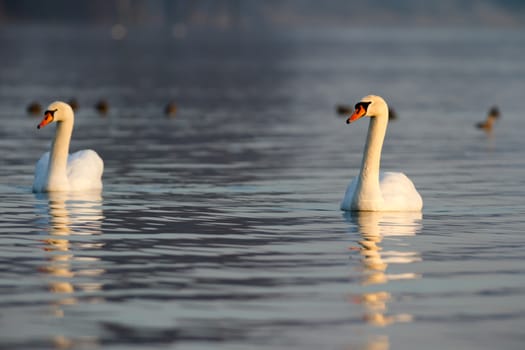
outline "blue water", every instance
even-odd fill
[[[196,33],[178,41],[163,31],[131,30],[125,41],[111,41],[107,30],[90,28],[4,27],[0,30],[0,195],[0,349],[153,349],[522,349],[525,341],[525,205],[523,92],[525,88],[525,34],[522,30],[426,29],[370,29],[296,30],[284,33]],[[390,123],[383,151],[382,169],[406,172],[425,200],[423,214],[384,213],[348,214],[338,208],[349,180],[358,173],[368,123],[364,120],[348,125],[334,113],[336,103],[352,104],[371,92],[384,96],[400,117]],[[105,161],[103,193],[33,195],[31,189],[35,162],[49,147],[54,127],[36,130],[39,117],[29,117],[24,109],[30,101],[50,102],[75,97],[79,103],[71,149],[94,148]],[[489,135],[473,127],[495,103],[503,114]],[[101,118],[92,107],[100,97],[110,101],[109,115]],[[164,105],[172,99],[179,105],[175,119],[163,115]]]

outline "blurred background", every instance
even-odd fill
[[[191,27],[211,26],[223,29],[235,27],[251,28],[259,30],[261,26],[279,26],[316,25],[341,26],[390,24],[419,25],[471,25],[518,26],[525,21],[525,4],[518,0],[453,0],[433,1],[401,0],[397,1],[377,0],[370,1],[344,0],[332,0],[321,2],[310,0],[273,0],[269,1],[241,0],[109,0],[78,1],[58,0],[42,2],[35,0],[1,0],[0,5],[0,22],[10,23],[19,21],[93,23],[99,24],[118,23],[126,25],[168,25],[176,23],[183,23]]]
[[[460,55],[468,51],[473,55],[472,64],[485,64],[500,70],[513,69],[507,59],[520,54],[510,41],[525,22],[525,3],[517,0],[451,0],[422,2],[414,0],[386,1],[331,0],[322,2],[307,0],[260,1],[218,0],[175,1],[163,0],[107,0],[79,1],[55,0],[43,2],[32,0],[0,0],[0,44],[4,51],[0,73],[1,84],[15,87],[24,82],[30,85],[25,91],[25,101],[16,100],[22,104],[59,97],[64,99],[79,98],[79,92],[90,107],[108,98],[86,86],[95,77],[102,86],[105,79],[119,90],[113,90],[113,106],[132,107],[124,99],[136,99],[138,92],[151,95],[157,87],[165,104],[171,99],[190,102],[191,97],[186,95],[202,77],[215,77],[211,85],[223,85],[234,79],[245,79],[237,83],[254,86],[271,79],[267,74],[249,74],[279,67],[268,84],[278,88],[284,86],[280,82],[304,76],[306,71],[299,68],[301,61],[308,61],[308,68],[326,70],[330,64],[339,76],[346,74],[346,81],[342,86],[329,79],[328,74],[317,76],[316,93],[327,94],[319,88],[324,84],[331,84],[329,108],[347,98],[342,89],[349,93],[350,75],[368,68],[377,73],[376,67],[383,71],[380,85],[372,84],[369,78],[361,90],[395,95],[400,92],[398,77],[394,77],[390,66],[412,62],[410,74],[421,68],[416,78],[433,79],[429,76],[438,64],[457,70]],[[62,73],[61,84],[55,86],[54,94],[48,94],[49,88],[39,89],[48,73],[58,68]],[[472,80],[472,76],[461,77],[465,70],[452,74],[446,85],[458,80]],[[496,48],[480,41],[493,39],[501,35],[501,45]],[[12,91],[0,90],[0,98],[6,97],[8,107]],[[439,41],[440,48],[426,46],[433,40]],[[430,65],[435,49],[439,50],[437,60]],[[252,66],[241,73],[240,62]],[[400,78],[404,84],[414,85],[414,81]],[[339,64],[351,65],[359,70],[345,68]],[[458,94],[447,86],[445,93]],[[360,55],[366,60],[356,66]],[[134,74],[124,73],[126,65]],[[56,92],[68,87],[77,90]],[[422,86],[418,84],[413,93],[420,91]],[[319,98],[318,107],[326,102]],[[365,45],[375,40],[372,48]],[[77,59],[65,58],[71,54]],[[225,91],[218,88],[218,95]],[[445,100],[455,97],[443,96]],[[53,50],[46,49],[53,44]]]

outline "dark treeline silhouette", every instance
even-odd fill
[[[487,24],[520,26],[525,22],[525,0],[481,0],[477,1],[459,0],[424,1],[416,0],[372,0],[365,2],[357,0],[291,0],[269,1],[247,0],[67,0],[0,0],[0,22],[38,21],[141,24],[187,23],[228,25],[233,22],[266,23],[287,25],[319,23],[338,24],[361,24],[376,25],[370,19],[386,24],[406,23],[411,24]]]

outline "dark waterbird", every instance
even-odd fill
[[[477,128],[482,129],[488,131],[492,130],[494,122],[501,117],[499,109],[497,106],[492,106],[494,107],[491,107],[487,115],[486,120],[482,122],[478,122],[476,125]]]
[[[96,103],[95,108],[99,113],[100,115],[104,116],[108,113],[109,109],[109,104],[107,100],[103,99],[101,99]]]
[[[170,118],[174,118],[176,115],[177,111],[177,107],[176,103],[172,102],[169,102],[165,107],[164,111],[166,116]]]
[[[28,105],[26,109],[28,114],[33,116],[37,116],[41,114],[42,112],[42,108],[40,104],[38,102],[34,101]]]
[[[79,107],[79,104],[76,98],[71,98],[68,102],[68,103],[73,110],[73,111],[77,111]]]

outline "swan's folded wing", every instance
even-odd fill
[[[41,157],[36,164],[35,169],[35,174],[32,188],[33,192],[42,192],[45,186],[47,178],[49,161],[50,152],[45,152]]]
[[[74,190],[102,189],[102,175],[104,167],[103,161],[99,155],[93,150],[82,150],[69,155],[67,169],[68,178],[70,183],[70,188]]]
[[[423,205],[422,199],[411,180],[404,174],[399,172],[385,172],[380,174],[380,183],[381,191],[384,201],[386,210],[397,211],[418,211],[422,209]]]

